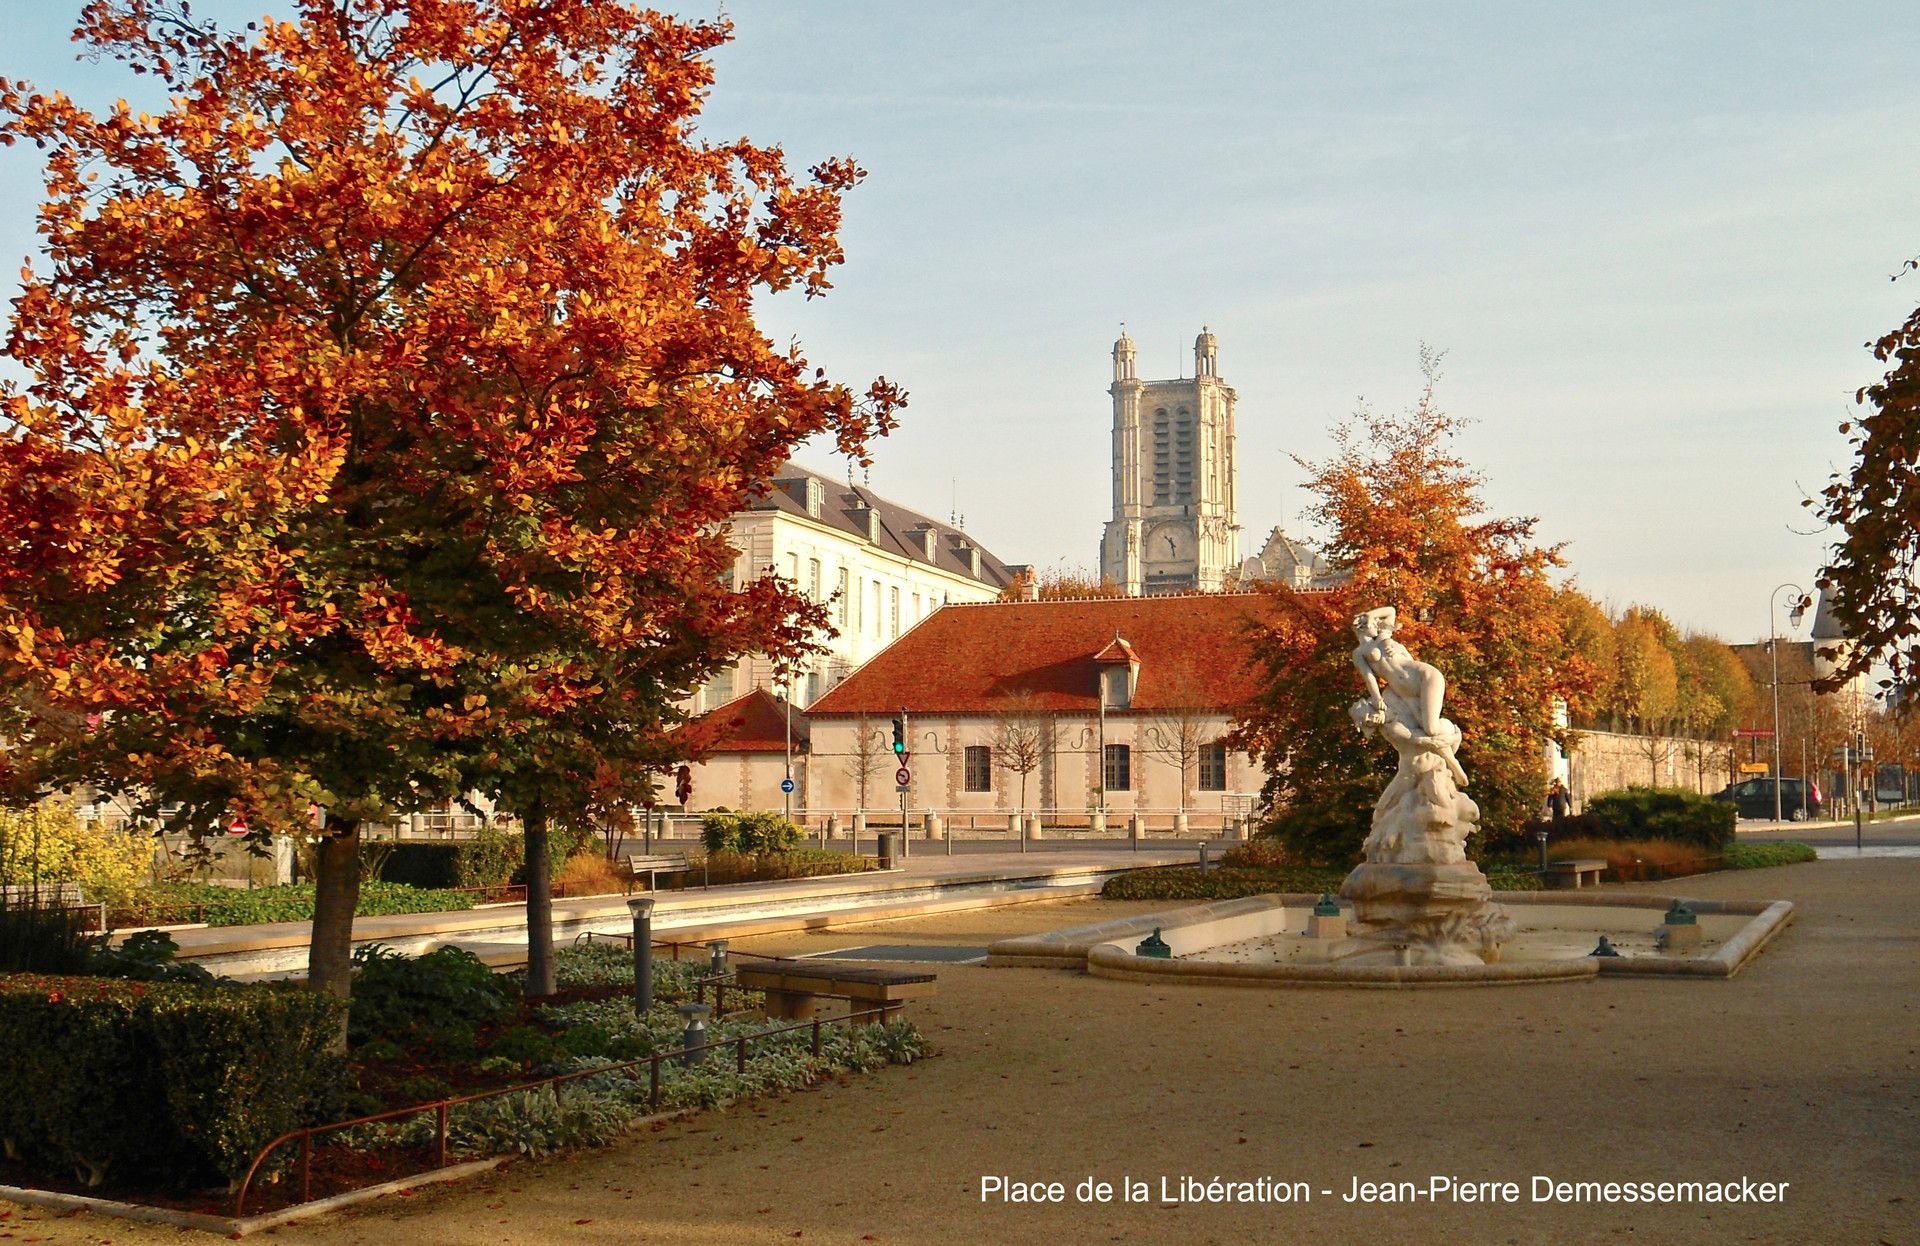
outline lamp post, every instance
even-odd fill
[[[1771,687],[1773,708],[1773,760],[1772,783],[1776,824],[1782,820],[1781,761],[1777,635],[1777,598],[1780,591],[1791,589],[1797,594],[1790,612],[1790,621],[1796,631],[1809,605],[1808,595],[1796,584],[1786,583],[1776,587],[1770,597],[1769,618],[1769,649],[1772,667]]]

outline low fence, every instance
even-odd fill
[[[288,1205],[310,1202],[314,1138],[359,1126],[406,1119],[432,1112],[435,1118],[434,1154],[437,1168],[448,1167],[448,1111],[452,1107],[517,1093],[552,1087],[557,1100],[565,1083],[585,1078],[624,1074],[636,1079],[641,1065],[648,1066],[650,1110],[659,1111],[662,1062],[676,1060],[698,1064],[710,1052],[734,1047],[737,1071],[745,1074],[752,1042],[811,1028],[812,1052],[816,1059],[822,1054],[823,1025],[849,1025],[864,1018],[884,1017],[885,1009],[873,1008],[830,1018],[818,1017],[750,1035],[743,1035],[615,1064],[563,1074],[470,1095],[453,1097],[350,1120],[288,1132],[268,1143],[254,1159],[235,1194],[233,1217],[244,1217],[247,1198],[264,1164],[280,1149],[297,1142],[301,1150],[296,1164],[300,1195]],[[382,1174],[381,1181],[394,1180],[393,1174]]]

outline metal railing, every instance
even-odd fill
[[[769,1030],[727,1038],[671,1052],[663,1052],[621,1063],[581,1070],[473,1094],[448,1098],[349,1120],[290,1131],[271,1141],[257,1154],[236,1191],[233,1217],[243,1217],[246,1198],[263,1164],[281,1148],[297,1140],[301,1146],[298,1164],[300,1196],[288,1205],[310,1202],[313,1139],[317,1136],[359,1126],[416,1116],[429,1110],[435,1114],[434,1152],[438,1169],[448,1167],[448,1111],[455,1106],[552,1086],[557,1100],[563,1083],[580,1079],[626,1073],[637,1078],[638,1066],[648,1065],[649,1110],[658,1112],[661,1098],[661,1066],[664,1061],[680,1060],[728,1047],[736,1048],[736,1072],[746,1073],[750,1044],[762,1039],[811,1028],[811,1052],[816,1059],[822,1055],[823,1025],[848,1025],[864,1017],[886,1018],[888,1010],[883,1007],[852,1012],[838,1017],[812,1019]]]

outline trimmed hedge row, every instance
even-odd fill
[[[802,830],[782,815],[771,811],[739,812],[716,810],[702,816],[702,838],[708,852],[728,852],[754,856],[784,853],[796,848],[803,840]]]
[[[345,1060],[327,1050],[340,1028],[345,1001],[297,989],[261,986],[215,987],[37,975],[0,975],[0,1135],[10,1152],[48,1172],[66,1168],[92,1187],[106,1178],[203,1186],[214,1179],[238,1180],[263,1145],[285,1132],[320,1121],[345,1092]]]
[[[1103,887],[1102,898],[1122,900],[1220,900],[1274,893],[1316,893],[1339,890],[1349,871],[1305,866],[1254,868],[1216,868],[1203,877],[1196,866],[1180,865],[1131,870],[1110,878]]]
[[[1666,840],[1713,849],[1723,848],[1734,840],[1737,817],[1737,807],[1687,789],[1631,787],[1625,790],[1605,793],[1589,798],[1586,810],[1600,832],[1595,838],[1623,840]]]
[[[137,904],[112,910],[117,923],[131,915],[139,920],[125,924],[163,925],[202,921],[213,927],[311,920],[317,891],[312,883],[240,889],[197,883],[165,883],[141,890]],[[421,889],[389,882],[362,882],[355,916],[371,916],[465,910],[473,908],[474,897],[455,891]]]

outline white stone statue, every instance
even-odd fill
[[[1349,877],[1341,893],[1355,902],[1357,944],[1350,954],[1371,961],[1407,964],[1466,964],[1497,959],[1499,944],[1511,937],[1512,922],[1490,899],[1491,890],[1481,872],[1466,858],[1465,841],[1479,823],[1479,808],[1462,790],[1469,780],[1458,760],[1461,730],[1442,715],[1447,681],[1437,668],[1419,661],[1394,637],[1395,609],[1386,606],[1354,617],[1357,646],[1352,657],[1368,694],[1349,708],[1361,734],[1386,740],[1398,753],[1397,773],[1375,805],[1363,862]]]

